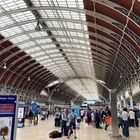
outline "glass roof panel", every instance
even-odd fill
[[[12,28],[11,28],[4,30],[1,31],[2,34],[7,37],[12,36],[23,32],[22,31],[19,27],[14,27]]]
[[[28,12],[21,12],[23,13],[19,12],[21,13],[11,14],[11,16],[18,22],[29,20],[35,19],[35,18],[31,11],[26,11]]]
[[[42,65],[44,66],[53,73],[60,78],[67,78],[77,76],[75,73],[76,70],[79,76],[87,76],[87,73],[93,73],[89,70],[93,70],[92,57],[87,26],[86,24],[86,18],[84,12],[83,0],[30,0],[30,2],[34,4],[34,8],[38,7],[40,9],[34,9],[32,12],[27,6],[29,1],[19,0],[2,0],[1,4],[1,8],[0,12],[4,11],[6,15],[2,14],[0,22],[1,34],[6,37],[30,55],[35,59]],[[41,17],[39,18],[40,25],[41,31],[36,31],[35,28],[37,24],[37,20],[38,20],[37,16]],[[83,94],[79,85],[76,90],[81,92],[81,96]],[[75,86],[75,83],[79,83],[77,81],[73,82],[70,86]],[[21,12],[17,12],[21,8],[26,11]],[[86,89],[91,88],[86,85],[83,80]],[[16,10],[13,12],[7,12],[5,11]],[[49,6],[45,8],[45,9],[41,6]],[[74,67],[75,68],[75,72],[74,70],[70,67]],[[91,96],[89,93],[87,96]]]
[[[2,16],[0,22],[0,27],[4,27],[8,25],[10,25],[14,23],[10,17],[8,16]]]
[[[0,2],[2,6],[2,8],[3,8],[7,11],[19,9],[23,8],[27,8],[27,7],[24,1],[22,0],[13,0],[15,1],[11,0],[1,0]]]
[[[26,35],[22,35],[11,39],[12,42],[16,44],[17,43],[27,40],[29,40],[29,37]]]

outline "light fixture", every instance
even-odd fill
[[[101,80],[98,80],[97,78],[97,82],[102,84],[106,84],[107,83]]]
[[[37,24],[35,28],[36,31],[40,31],[41,29],[39,24],[40,24],[39,20],[38,18]]]
[[[7,69],[6,63],[5,61],[3,68],[6,69]]]
[[[29,76],[28,79],[29,82],[31,80]]]

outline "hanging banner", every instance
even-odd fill
[[[17,100],[17,96],[13,95],[0,95],[0,140],[14,140],[16,139],[16,135],[17,121],[17,106],[18,102]]]

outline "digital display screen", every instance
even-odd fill
[[[13,114],[14,112],[14,104],[1,104],[0,107],[0,114]]]

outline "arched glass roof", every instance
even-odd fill
[[[138,0],[119,1],[115,0],[89,0],[91,1],[83,0],[0,0],[0,33],[5,38],[1,40],[1,44],[8,40],[14,44],[9,47],[2,48],[9,52],[5,55],[7,58],[2,57],[2,63],[11,61],[19,66],[17,69],[10,67],[15,73],[19,73],[25,77],[28,77],[32,72],[34,77],[40,81],[43,88],[57,80],[61,80],[65,81],[70,78],[72,80],[67,84],[78,93],[86,98],[98,98],[98,88],[96,82],[92,82],[87,78],[96,78],[105,81],[110,88],[119,88],[119,83],[126,83],[123,81],[129,80],[129,76],[136,74],[139,66],[138,60],[140,56],[140,41],[139,37],[140,29],[140,14],[139,12],[140,4]],[[36,63],[34,62],[29,66],[30,61],[24,60],[23,65],[19,64],[19,58],[21,54],[20,50],[10,50],[16,46],[18,47],[43,67],[36,67]],[[9,76],[9,79],[4,80],[9,84],[11,79],[15,74]],[[16,87],[26,87],[26,84],[21,84]],[[82,94],[82,85],[87,90]],[[86,77],[87,79],[80,78],[75,81],[74,79],[79,77]],[[15,55],[19,55],[16,61]],[[120,81],[120,75],[124,76]],[[14,81],[18,80],[20,76],[18,76]],[[13,51],[14,55],[9,56]],[[21,70],[23,66],[26,69]],[[22,78],[22,82],[26,79]],[[7,74],[5,71],[3,75]],[[94,89],[94,94],[92,94]]]

